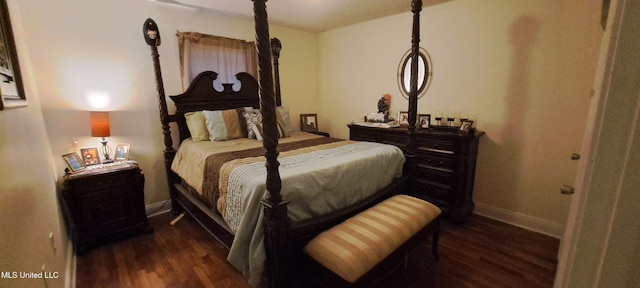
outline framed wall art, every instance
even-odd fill
[[[115,161],[125,161],[129,159],[130,144],[117,144],[116,147],[115,154],[114,159],[115,157]]]
[[[86,167],[85,163],[84,162],[76,152],[66,154],[62,155],[63,159],[64,159],[67,166],[67,171],[71,172],[71,173],[80,171],[85,169]]]
[[[80,150],[81,152],[82,158],[83,160],[87,166],[101,164],[97,148],[84,148]]]
[[[6,0],[0,0],[0,110],[11,108],[28,106],[27,105],[18,57],[7,4]]]

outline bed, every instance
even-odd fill
[[[286,287],[299,282],[300,255],[304,244],[319,233],[403,190],[407,177],[402,172],[405,159],[402,151],[391,145],[335,139],[282,128],[284,115],[280,94],[278,61],[281,45],[277,39],[270,39],[264,0],[254,0],[254,8],[259,67],[259,82],[246,72],[235,75],[240,82],[240,90],[235,90],[225,83],[223,91],[216,91],[212,85],[218,74],[210,70],[196,76],[184,93],[169,97],[176,105],[176,112],[169,115],[163,84],[157,46],[161,45],[159,30],[153,19],[147,19],[143,25],[143,32],[146,43],[151,47],[163,137],[165,163],[174,214],[189,213],[221,243],[229,248],[228,260],[242,272],[253,286]],[[262,137],[262,141],[242,137],[220,141],[193,141],[192,114],[204,111],[216,111],[225,115],[237,112],[240,125],[246,113],[254,113],[257,108],[260,112],[262,125],[246,126]],[[178,124],[179,148],[174,150],[170,127],[171,121]],[[412,111],[411,95],[409,119],[416,119],[415,103]],[[209,124],[215,118],[207,112]]]

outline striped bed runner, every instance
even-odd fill
[[[322,265],[350,283],[355,282],[434,219],[441,214],[441,210],[436,206],[426,201],[407,195],[396,195],[352,217],[315,237],[305,248],[305,253]]]

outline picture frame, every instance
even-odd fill
[[[115,161],[125,161],[129,159],[130,145],[131,144],[117,144],[116,146],[115,153],[114,157]]]
[[[462,134],[469,134],[472,129],[473,121],[467,120],[463,121],[462,121],[460,125],[459,130]]]
[[[419,114],[419,119],[418,121],[420,130],[421,129],[426,129],[430,128],[430,123],[431,115],[429,114]]]
[[[86,169],[86,165],[80,156],[76,152],[73,152],[62,155],[62,156],[67,166],[66,172],[67,171],[71,173],[77,172]]]
[[[101,164],[100,157],[98,153],[98,149],[96,148],[81,148],[80,151],[82,156],[82,160],[83,160],[86,166]]]
[[[402,126],[407,126],[409,125],[408,118],[408,111],[399,111],[398,114],[398,123]]]
[[[317,114],[300,114],[300,123],[301,131],[308,132],[318,132],[318,129]]]
[[[11,108],[23,107],[27,106],[26,96],[25,95],[22,76],[20,70],[20,66],[13,32],[7,2],[6,0],[0,0],[0,47],[4,48],[0,50],[0,110]]]

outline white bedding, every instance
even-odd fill
[[[402,151],[395,146],[366,142],[355,142],[308,153],[283,157],[284,152],[279,158],[283,198],[289,201],[288,214],[293,222],[307,219],[346,207],[363,199],[391,183],[394,179],[402,176],[402,169],[405,159]],[[262,275],[266,258],[263,233],[263,209],[260,201],[266,197],[265,185],[266,177],[266,169],[264,160],[236,167],[230,174],[228,181],[228,195],[225,219],[235,235],[228,257],[229,262],[245,275],[253,286],[258,286]],[[188,160],[177,156],[181,154],[179,149],[175,162],[188,162]],[[178,167],[173,170],[190,169]],[[293,137],[309,137],[307,132],[306,135]],[[230,147],[236,144],[225,143]],[[280,140],[293,141],[285,138]]]

